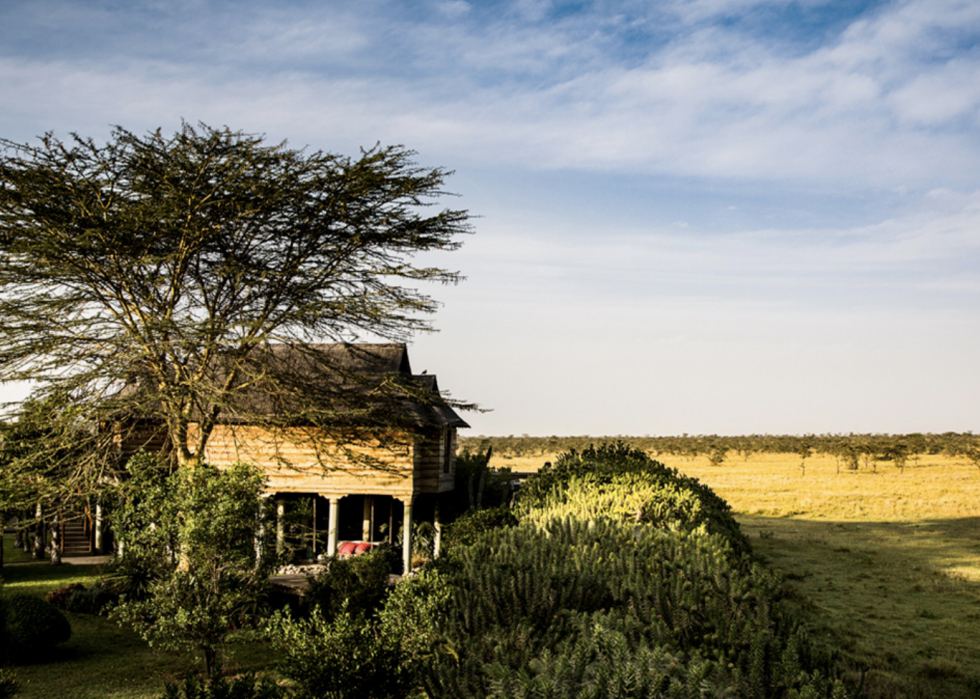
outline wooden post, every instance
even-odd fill
[[[339,499],[341,497],[331,496],[329,498],[330,505],[329,510],[328,541],[327,556],[333,556],[337,554],[338,546]]]
[[[278,558],[285,554],[285,499],[279,496],[276,500],[277,505],[276,516],[276,552]]]
[[[440,554],[441,546],[442,528],[440,518],[439,506],[436,502],[434,509],[434,527],[435,531],[433,551],[433,559],[438,558]]]
[[[412,497],[402,498],[404,507],[402,536],[403,540],[403,574],[407,576],[411,571],[412,537],[412,526],[413,520],[412,505],[413,501]]]
[[[366,542],[371,542],[373,535],[372,527],[373,517],[373,497],[364,495],[362,511],[362,540]]]
[[[104,541],[103,526],[103,514],[102,510],[101,499],[96,502],[95,510],[94,533],[94,545],[95,553],[102,554],[103,552]]]

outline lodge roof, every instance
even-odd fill
[[[255,348],[244,361],[239,360],[230,398],[222,403],[219,422],[244,424],[274,418],[279,422],[298,424],[327,421],[338,425],[427,427],[432,426],[470,427],[441,396],[435,374],[412,374],[406,345],[402,343],[266,343]],[[229,375],[229,365],[216,358],[210,362],[210,386],[224,386]],[[123,396],[140,399],[139,379],[123,388]],[[192,406],[192,413],[201,414]]]
[[[431,374],[412,374],[407,347],[404,343],[358,343],[290,344],[270,343],[262,347],[251,364],[254,369],[275,375],[277,380],[263,386],[262,380],[252,381],[252,386],[243,390],[237,399],[243,413],[287,413],[312,399],[321,401],[321,406],[342,413],[347,405],[356,410],[393,410],[401,419],[417,426],[427,425],[465,427],[469,426],[441,397],[436,376]],[[302,384],[295,387],[307,393],[302,401],[297,394],[289,391],[288,379],[292,377],[302,377]]]

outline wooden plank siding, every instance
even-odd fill
[[[239,461],[255,464],[264,470],[268,478],[267,491],[274,493],[316,493],[327,497],[353,494],[388,495],[399,498],[409,498],[421,493],[436,493],[451,490],[454,484],[455,428],[428,429],[419,433],[395,433],[382,440],[343,445],[321,437],[314,441],[306,430],[298,428],[274,434],[253,426],[219,425],[211,434],[205,452],[205,461],[218,467],[227,466]],[[449,473],[445,473],[447,429],[450,433]]]

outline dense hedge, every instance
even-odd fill
[[[652,459],[644,452],[620,442],[560,454],[553,465],[546,466],[526,481],[517,495],[516,514],[521,520],[541,522],[557,517],[572,516],[589,520],[603,517],[649,524],[662,528],[689,531],[700,529],[722,536],[737,553],[748,552],[750,547],[727,503],[704,484]]]
[[[17,593],[8,596],[0,602],[5,607],[6,625],[4,632],[4,640],[9,660],[18,663],[40,660],[43,654],[54,646],[69,640],[71,633],[71,626],[64,614],[51,604],[41,599],[30,595]]]
[[[429,696],[522,698],[527,697],[587,697],[720,696],[733,691],[741,697],[843,696],[843,687],[827,678],[829,663],[815,654],[798,620],[781,605],[781,581],[772,571],[738,557],[721,535],[662,530],[652,525],[569,518],[487,532],[470,546],[458,549],[441,568],[452,597],[437,625],[447,646],[427,667],[423,679]]]

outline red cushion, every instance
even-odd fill
[[[359,554],[363,553],[371,548],[371,543],[361,543],[357,544],[354,553]]]
[[[339,553],[345,555],[350,555],[354,554],[357,546],[354,542],[344,542],[339,549]]]

